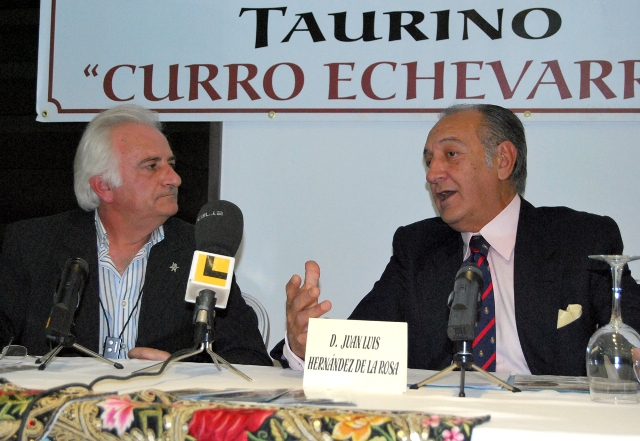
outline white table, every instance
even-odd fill
[[[473,417],[491,414],[491,421],[474,428],[473,441],[496,440],[563,440],[640,440],[640,404],[602,404],[591,401],[588,393],[574,393],[550,391],[512,393],[504,390],[490,390],[466,389],[466,398],[458,397],[458,388],[424,387],[418,390],[407,390],[403,395],[387,395],[372,393],[352,393],[336,391],[312,391],[313,394],[325,394],[335,399],[356,402],[359,408],[374,410],[402,410]],[[197,388],[215,389],[238,388],[271,389],[282,388],[302,389],[302,373],[276,367],[236,366],[254,380],[249,382],[227,370],[220,371],[212,364],[177,363],[170,366],[161,377],[139,378],[125,382],[107,381],[97,384],[93,390],[127,392],[152,388],[166,391]],[[138,360],[124,360],[125,369],[117,370],[102,362],[89,358],[56,358],[45,371],[31,370],[0,373],[0,377],[26,388],[44,389],[72,382],[88,383],[101,375],[115,375],[124,376],[151,363]],[[409,370],[409,383],[415,383],[429,376],[429,371]]]

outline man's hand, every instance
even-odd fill
[[[168,352],[156,349],[144,347],[136,347],[131,349],[128,354],[129,358],[136,359],[153,360],[160,361],[164,361],[171,355]]]
[[[305,358],[308,326],[308,322],[310,318],[317,318],[328,312],[331,308],[331,304],[328,300],[318,303],[318,299],[320,295],[320,290],[318,286],[320,275],[320,268],[316,262],[312,261],[305,262],[305,276],[304,283],[301,287],[301,277],[295,274],[286,285],[286,291],[287,299],[286,306],[287,328],[287,336],[290,347],[294,354],[303,359]]]

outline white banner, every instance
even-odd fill
[[[427,120],[433,120],[440,110],[456,102],[500,104],[526,117],[538,119],[640,120],[640,2],[636,0],[482,0],[431,0],[358,1],[332,0],[187,0],[41,0],[37,106],[38,121],[85,121],[103,109],[130,102],[160,111],[164,120]]]

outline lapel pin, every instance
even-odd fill
[[[178,266],[174,261],[170,267],[171,271],[176,272],[179,267]]]

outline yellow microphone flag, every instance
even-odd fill
[[[215,255],[200,254],[198,258],[196,270],[194,278],[195,281],[201,283],[219,286],[224,286],[227,284],[227,280],[229,273],[230,259],[219,255]]]
[[[194,253],[188,279],[185,297],[185,301],[194,303],[202,290],[211,290],[215,292],[216,296],[216,308],[226,308],[233,281],[233,273],[235,265],[235,258],[196,250]]]

